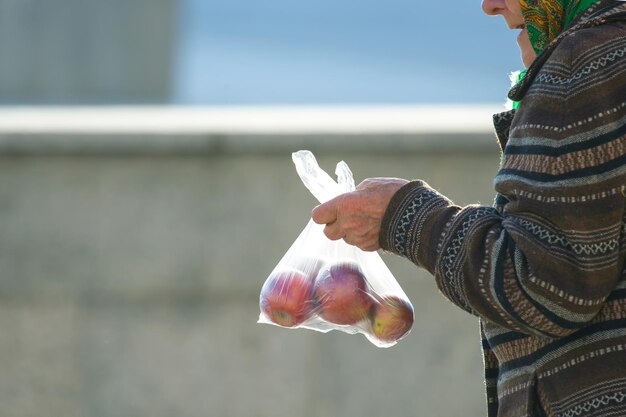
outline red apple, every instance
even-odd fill
[[[391,342],[396,341],[403,337],[411,329],[413,322],[413,308],[409,302],[396,296],[382,296],[373,304],[371,317],[372,333],[377,339],[387,342]]]
[[[332,323],[343,325],[354,324],[367,317],[372,304],[372,300],[369,294],[366,280],[360,268],[356,263],[349,261],[343,261],[323,268],[319,273],[315,281],[314,290],[319,306],[319,314],[325,320]]]
[[[312,280],[299,271],[295,270],[283,270],[272,274],[265,282],[261,291],[260,300],[260,306],[265,315],[273,322],[281,326],[288,327],[295,327],[307,320],[312,314],[315,307],[315,303],[312,299]]]

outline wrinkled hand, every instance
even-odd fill
[[[365,251],[375,251],[380,248],[379,239],[382,218],[389,203],[395,192],[409,181],[397,178],[371,178],[363,181],[356,187],[356,191],[343,194],[314,208],[312,212],[312,220],[319,224],[325,224],[324,233],[329,239],[334,240],[344,239],[346,243],[356,246]]]

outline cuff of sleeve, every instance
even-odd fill
[[[390,201],[382,220],[379,242],[382,249],[407,258],[416,264],[429,270],[434,268],[434,259],[436,259],[436,244],[422,244],[423,240],[428,238],[434,231],[428,219],[436,210],[449,206],[451,202],[432,188],[426,182],[419,180],[414,180],[405,185],[396,192]]]

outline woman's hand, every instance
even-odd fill
[[[396,178],[371,178],[363,181],[356,187],[356,191],[343,194],[314,208],[312,212],[312,220],[319,224],[326,224],[324,232],[327,237],[332,240],[344,239],[346,243],[356,246],[365,251],[375,251],[380,248],[379,237],[382,218],[391,199],[398,189],[407,184],[407,180]]]

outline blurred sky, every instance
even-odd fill
[[[246,0],[183,0],[180,4],[178,45],[175,52],[173,102],[185,104],[262,104],[433,103],[504,102],[510,84],[508,74],[522,67],[515,39],[517,32],[508,30],[501,18],[482,14],[479,0],[448,2],[404,0],[317,0],[313,1],[277,0],[252,1]]]

